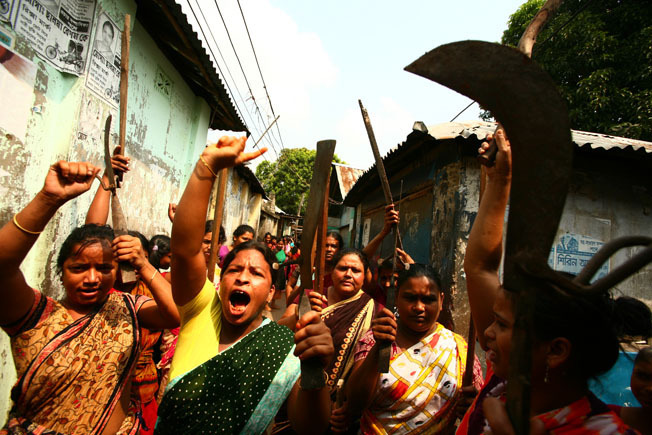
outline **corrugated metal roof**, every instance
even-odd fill
[[[615,148],[625,150],[637,151],[641,150],[647,153],[652,153],[652,143],[638,140],[608,135],[596,133],[571,130],[572,135],[572,139],[575,145],[581,148],[589,147],[592,149],[599,149],[610,150]],[[482,141],[490,133],[494,132],[497,123],[491,122],[472,121],[470,122],[456,122],[440,124],[428,127],[428,134],[434,138],[439,140],[446,139],[454,139],[457,137],[467,138],[474,135]]]
[[[394,147],[382,158],[389,176],[391,176],[390,167],[400,167],[402,160],[409,158],[408,153],[412,148],[416,147],[426,141],[433,141],[463,139],[473,138],[477,140],[484,140],[488,134],[495,132],[496,122],[471,121],[467,122],[451,122],[428,126],[426,133],[414,129],[408,136],[406,141]],[[621,152],[652,155],[652,143],[648,142],[603,134],[571,130],[574,145],[584,151],[598,150],[611,151],[617,150]],[[363,172],[344,198],[344,203],[348,205],[354,205],[355,199],[359,197],[365,189],[369,188],[373,185],[372,180],[378,177],[375,162],[370,168]]]
[[[136,17],[195,94],[205,99],[211,109],[210,128],[221,130],[246,131],[246,127],[236,110],[207,52],[197,34],[192,28],[181,8],[174,0],[137,0],[137,12]]]
[[[346,196],[358,179],[364,172],[364,170],[350,166],[333,162],[332,165],[337,177],[338,184],[340,193],[342,199],[346,197]]]

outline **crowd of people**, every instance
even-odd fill
[[[469,237],[464,263],[471,314],[482,352],[470,353],[466,341],[440,317],[445,300],[451,297],[434,266],[418,264],[402,248],[389,258],[379,258],[377,250],[401,219],[392,205],[386,207],[383,229],[362,250],[345,247],[339,232],[327,232],[323,245],[326,268],[323,278],[324,294],[314,291],[315,284],[300,282],[301,247],[298,239],[268,233],[256,240],[256,229],[244,223],[236,228],[229,242],[221,225],[216,247],[212,241],[218,225],[207,219],[209,196],[219,170],[249,161],[266,151],[245,152],[246,138],[224,137],[203,150],[177,205],[170,205],[171,235],[156,235],[149,240],[136,230],[117,237],[107,221],[112,193],[99,186],[83,225],[73,230],[59,249],[56,266],[66,296],[54,301],[51,288],[34,289],[26,281],[20,267],[41,232],[62,205],[89,190],[100,169],[88,163],[59,161],[50,167],[42,190],[0,230],[0,269],[6,284],[1,288],[0,325],[9,336],[18,379],[12,391],[13,406],[1,434],[122,434],[269,433],[458,434],[513,433],[505,405],[512,349],[516,295],[502,287],[500,272],[504,222],[511,181],[511,146],[501,129],[494,134],[498,150],[495,166],[487,169],[487,186]],[[609,292],[583,293],[573,278],[556,275],[535,276],[545,290],[534,292],[536,311],[532,322],[531,419],[532,433],[652,433],[652,348],[643,346],[632,365],[631,390],[641,406],[606,405],[590,390],[590,381],[608,372],[620,357],[623,341],[652,337],[652,317],[647,306],[635,300],[615,299]],[[301,388],[301,366],[307,360],[323,368],[324,388]],[[128,172],[129,159],[116,154],[111,161],[115,172]],[[213,282],[207,278],[212,248],[218,250]],[[304,291],[312,310],[299,317],[298,304]],[[389,370],[384,374],[379,368],[384,346],[389,349]],[[120,269],[134,268],[137,281],[124,282]],[[396,288],[395,309],[386,308],[388,290]],[[476,355],[485,354],[484,366]]]

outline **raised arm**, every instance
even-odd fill
[[[265,152],[266,148],[248,153],[244,152],[246,138],[223,137],[215,144],[211,144],[205,148],[190,177],[175,213],[172,229],[171,251],[172,255],[171,269],[172,273],[172,290],[175,303],[181,306],[192,300],[201,290],[206,278],[206,265],[204,256],[202,252],[202,242],[209,198],[214,180],[221,169],[239,164],[255,158]]]
[[[85,162],[77,163],[61,161],[50,166],[44,186],[34,199],[9,222],[0,229],[0,274],[3,280],[0,290],[0,324],[8,325],[17,321],[27,314],[33,302],[33,293],[19,268],[21,264],[40,234],[59,207],[69,200],[89,190],[95,175],[99,172],[99,168]]]
[[[464,261],[464,269],[466,274],[467,290],[473,319],[481,346],[486,349],[484,331],[493,321],[493,303],[501,284],[498,273],[502,254],[502,246],[505,211],[509,197],[511,178],[511,152],[509,144],[502,129],[496,132],[495,137],[498,150],[494,167],[487,168],[487,184],[470,234]],[[488,141],[482,144],[481,153],[488,148]],[[488,136],[487,141],[492,139]]]
[[[85,223],[88,224],[93,224],[104,225],[107,223],[110,206],[111,191],[103,189],[101,183],[87,212]],[[117,154],[121,147],[117,146],[111,159],[111,163],[114,171],[116,174],[128,172],[130,167],[128,167],[130,158]],[[108,186],[109,180],[106,171],[102,177],[102,183]]]
[[[385,207],[384,225],[382,230],[364,247],[363,252],[369,259],[372,259],[378,249],[381,245],[384,239],[391,231],[392,227],[394,224],[398,225],[399,221],[399,213],[394,209],[394,205],[390,204]]]
[[[117,261],[129,261],[139,274],[141,279],[152,293],[154,300],[144,304],[138,313],[139,323],[145,328],[157,330],[174,328],[179,326],[179,313],[172,297],[171,285],[147,259],[140,241],[136,236],[122,235],[113,240],[113,251]]]

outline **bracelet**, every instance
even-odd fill
[[[13,218],[13,222],[17,228],[26,233],[32,235],[38,235],[42,233],[42,229],[41,231],[31,231],[23,227],[18,223],[17,218],[16,219],[17,214],[15,214]]]
[[[158,272],[158,270],[155,270],[149,281],[148,287],[151,287],[151,285],[153,281],[153,280]]]
[[[214,171],[205,160],[202,155],[201,157],[200,155],[200,161],[203,163],[213,176],[217,178],[217,174]]]

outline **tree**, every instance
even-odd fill
[[[256,175],[267,192],[275,194],[277,206],[286,212],[292,214],[296,213],[303,214],[307,204],[307,198],[315,160],[316,151],[303,148],[282,149],[277,161],[273,162],[265,161],[261,162],[256,169]],[[333,161],[339,163],[344,163],[334,154]],[[302,194],[304,198],[301,210],[299,210]]]
[[[567,101],[572,128],[650,141],[652,140],[652,1],[646,0],[566,0],[540,34],[533,50],[532,58],[546,70],[558,86],[561,94]],[[504,44],[516,46],[524,30],[544,1],[540,0],[529,0],[512,15],[502,38]]]

